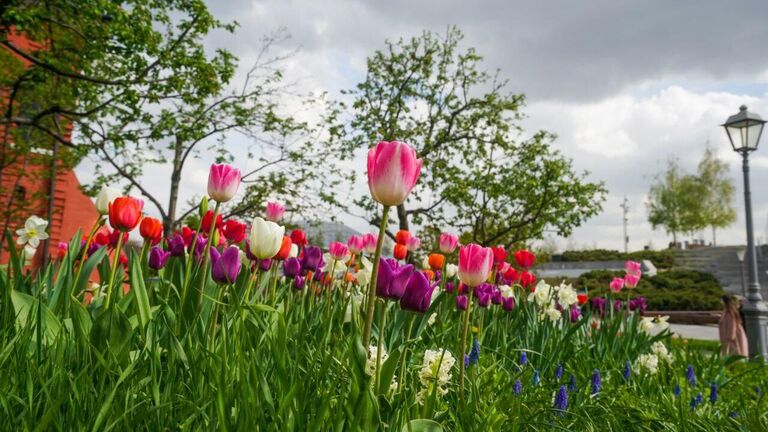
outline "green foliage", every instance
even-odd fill
[[[560,256],[561,261],[571,262],[582,261],[602,261],[627,260],[633,260],[637,261],[644,260],[648,260],[652,262],[657,269],[668,269],[673,267],[675,262],[673,250],[660,250],[662,251],[647,250],[635,251],[628,254],[614,250],[598,249],[592,249],[590,250],[582,250],[564,251]]]
[[[677,233],[690,233],[706,226],[702,217],[700,195],[701,197],[701,185],[696,176],[682,174],[678,165],[674,159],[669,159],[666,171],[658,176],[650,189],[647,205],[648,209],[648,220],[654,229],[662,227],[673,236],[673,242],[677,242]]]
[[[495,73],[482,70],[482,57],[472,48],[462,49],[463,33],[451,26],[443,36],[428,32],[408,40],[388,41],[385,48],[368,58],[366,79],[347,93],[354,99],[351,107],[352,121],[341,133],[340,147],[343,158],[352,159],[360,149],[367,149],[377,140],[401,140],[413,145],[423,162],[421,177],[408,202],[397,209],[399,229],[408,229],[413,223],[428,232],[450,225],[460,231],[471,241],[488,245],[502,244],[508,246],[516,242],[540,237],[546,228],[566,237],[574,228],[599,211],[606,191],[603,184],[587,181],[588,173],[575,172],[570,161],[550,145],[555,137],[546,131],[537,131],[529,139],[518,140],[522,132],[519,123],[524,96],[508,92],[507,83]],[[371,224],[379,226],[375,203],[366,195],[354,203],[366,211]]]
[[[735,187],[733,179],[728,175],[729,168],[727,164],[718,158],[708,146],[698,166],[698,177],[703,193],[700,197],[702,204],[702,217],[706,225],[712,228],[713,238],[713,243],[716,243],[716,229],[728,227],[736,220],[736,213],[733,202]]]
[[[623,290],[618,297],[623,300],[627,295],[631,298],[639,296],[645,297],[650,310],[667,310],[676,311],[697,310],[704,311],[721,309],[721,298],[724,292],[720,283],[713,275],[695,270],[672,270],[661,272],[654,276],[643,276],[636,288]],[[599,270],[583,273],[575,280],[575,285],[588,291],[591,296],[604,296],[608,294],[610,281],[615,277],[621,277],[624,273]]]

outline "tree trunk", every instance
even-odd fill
[[[397,206],[397,212],[399,223],[399,229],[402,230],[408,231],[409,229],[408,215],[403,203]]]
[[[181,177],[183,151],[183,147],[177,138],[174,149],[173,168],[171,177],[171,181],[169,197],[168,211],[163,223],[166,237],[168,237],[173,231],[176,218],[176,212],[178,200],[178,194]]]
[[[712,246],[716,246],[716,227],[714,226],[712,226]]]
[[[672,231],[673,239],[673,246],[676,250],[678,247],[677,239],[677,235],[676,231]]]

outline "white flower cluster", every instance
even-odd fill
[[[370,345],[368,353],[368,357],[366,361],[365,369],[365,373],[370,376],[374,376],[376,372],[376,368],[378,351],[378,347],[375,345]],[[382,365],[388,357],[388,354],[382,346],[381,361]]]
[[[456,362],[454,357],[448,350],[426,350],[424,356],[423,364],[419,373],[419,377],[422,387],[417,396],[417,400],[421,405],[431,395],[433,391],[439,396],[445,395],[448,391],[445,386],[450,382],[451,376],[451,371]]]
[[[652,344],[651,349],[652,353],[656,355],[659,359],[663,360],[667,363],[671,363],[673,361],[672,356],[663,342],[657,341]]]
[[[669,328],[669,323],[667,322],[670,316],[658,316],[656,317],[643,317],[639,325],[640,329],[647,334],[654,336],[659,334]]]
[[[656,354],[647,353],[639,355],[636,361],[636,369],[641,371],[645,371],[652,376],[658,372],[658,366],[659,360]]]
[[[577,291],[569,284],[562,283],[558,286],[554,287],[541,280],[537,283],[535,291],[528,295],[528,302],[535,302],[542,310],[540,315],[540,319],[547,318],[552,321],[556,321],[560,319],[562,315],[561,310],[568,310],[570,306],[577,303]]]
[[[23,251],[23,257],[27,260],[31,260],[35,254],[40,241],[48,239],[48,235],[45,231],[48,225],[48,221],[41,218],[35,215],[32,215],[26,220],[23,228],[17,230],[16,233],[18,235],[17,244],[24,246]]]

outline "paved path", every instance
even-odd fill
[[[677,334],[681,337],[685,338],[709,340],[719,340],[719,333],[717,325],[697,325],[675,324],[670,324],[670,328],[672,332]]]

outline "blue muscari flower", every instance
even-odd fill
[[[710,389],[710,394],[709,399],[711,403],[713,403],[717,402],[718,396],[718,387],[717,383],[712,383]]]
[[[527,354],[526,352],[522,352],[520,356],[520,360],[519,362],[521,366],[525,366],[527,363]]]
[[[540,383],[540,379],[539,372],[537,369],[534,371],[533,382],[534,386],[538,386]]]
[[[574,391],[576,388],[575,376],[572,374],[570,374],[570,377],[568,385],[568,391]]]
[[[729,415],[730,417],[735,419],[738,418],[738,412],[736,411],[732,411]]]
[[[562,379],[563,371],[563,366],[560,364],[559,364],[556,369],[555,373],[555,377],[557,381],[560,381],[561,377]]]
[[[599,369],[596,368],[593,373],[591,385],[592,395],[596,395],[600,392],[601,386],[601,380],[600,373]]]
[[[761,396],[762,392],[761,393],[761,388],[759,386],[755,386],[755,391],[758,396]]]
[[[464,354],[464,366],[466,369],[469,365],[469,356],[466,354]]]
[[[470,365],[474,365],[478,363],[479,362],[480,352],[480,345],[478,340],[475,336],[474,341],[471,350],[468,357],[468,364]]]
[[[558,415],[562,416],[567,408],[568,402],[568,398],[565,385],[561,385],[558,392],[556,394],[554,401],[554,408],[558,411]]]
[[[702,403],[703,401],[703,397],[700,392],[696,397],[692,398],[690,405],[691,409],[696,409],[698,405]]]
[[[686,378],[689,384],[693,387],[697,386],[697,381],[693,366],[692,365],[688,365],[686,372]]]
[[[679,385],[680,384],[676,385],[674,389],[674,393],[675,397],[679,396],[681,393],[681,389]]]
[[[516,380],[513,386],[513,390],[515,394],[516,395],[520,395],[522,391],[522,384],[520,380]]]
[[[628,359],[625,364],[625,367],[623,372],[623,376],[625,380],[625,381],[629,381],[631,377],[632,370],[631,369],[631,363]]]

